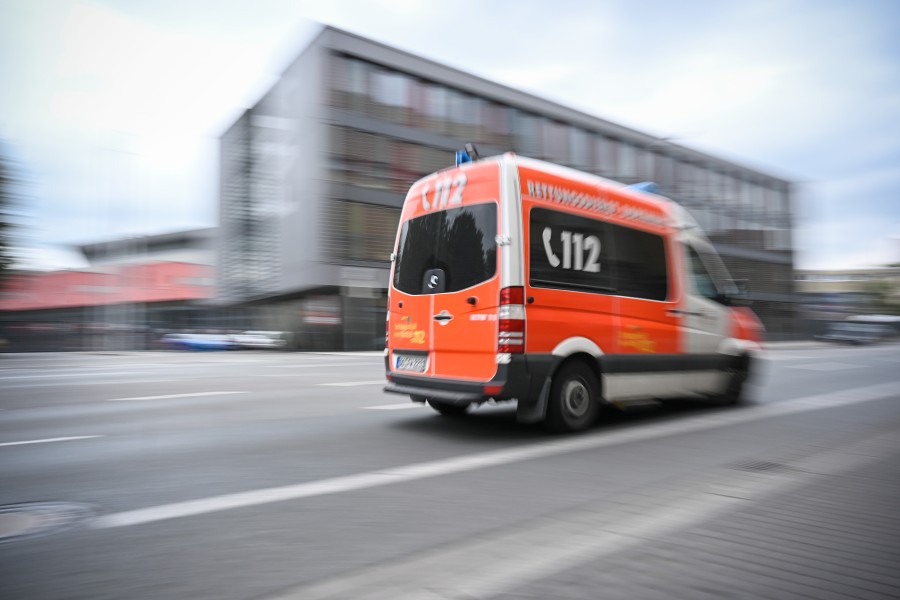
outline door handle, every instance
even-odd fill
[[[438,321],[442,325],[446,325],[449,321],[453,319],[453,315],[445,309],[439,313],[433,316],[434,320]]]

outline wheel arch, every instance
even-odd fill
[[[529,423],[545,420],[547,412],[547,406],[553,379],[562,366],[572,361],[582,361],[589,367],[595,376],[599,387],[599,400],[603,402],[603,380],[600,360],[606,353],[593,341],[584,337],[573,337],[564,340],[555,346],[551,353],[552,361],[540,389],[536,403],[530,406],[527,411],[517,411],[517,417],[520,422]]]
[[[553,357],[551,369],[547,376],[551,381],[553,377],[563,365],[571,361],[578,360],[585,362],[597,378],[602,397],[603,382],[600,360],[605,354],[601,347],[592,340],[580,336],[566,339],[558,344],[551,353]]]

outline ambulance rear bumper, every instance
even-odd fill
[[[525,356],[513,356],[509,364],[498,365],[497,371],[491,380],[483,382],[464,381],[460,380],[401,374],[387,370],[387,376],[390,382],[382,389],[386,392],[420,397],[424,399],[433,399],[461,405],[486,401],[490,399],[501,400],[526,399],[536,392],[531,388],[534,381],[539,387],[543,380],[535,375]]]
[[[434,399],[443,401],[452,404],[465,405],[485,400],[484,393],[480,390],[464,391],[450,391],[443,389],[433,389],[429,387],[410,385],[400,385],[389,383],[382,389],[386,392],[420,397],[423,399]]]

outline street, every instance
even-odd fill
[[[900,345],[834,346],[811,342],[771,346],[743,406],[724,407],[689,399],[627,413],[609,412],[586,435],[558,436],[516,422],[513,404],[484,405],[463,418],[446,418],[401,396],[385,395],[382,353],[189,352],[0,354],[0,598],[190,598],[194,599],[361,598],[882,598],[900,597],[900,521],[895,504],[900,488]]]

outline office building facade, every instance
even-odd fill
[[[508,151],[561,164],[623,182],[655,181],[661,193],[684,205],[706,231],[736,278],[748,280],[755,307],[772,339],[792,336],[794,324],[791,182],[531,95],[331,27],[325,27],[257,104],[245,112],[221,137],[221,186],[218,296],[224,303],[266,306],[298,334],[299,346],[361,349],[376,346],[382,334],[391,247],[405,191],[418,178],[452,164],[455,150],[472,141],[483,156]]]

